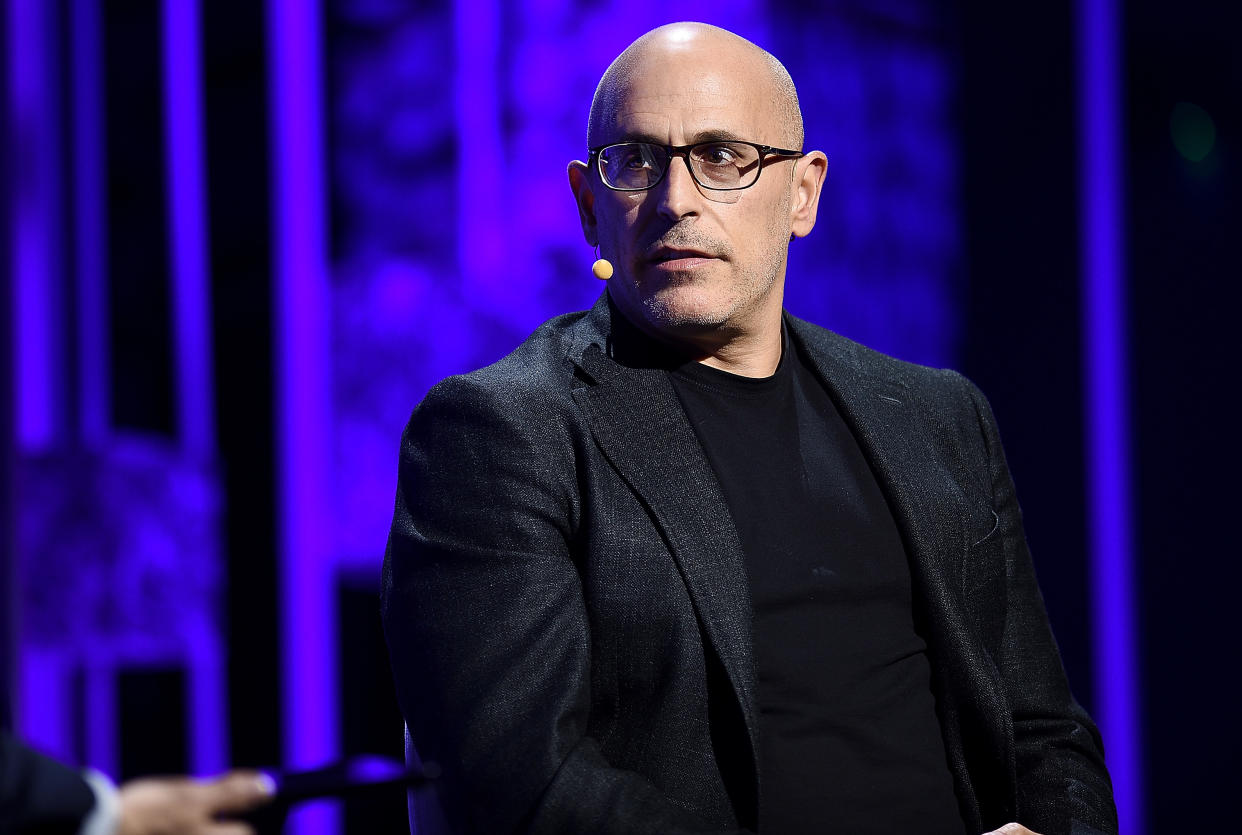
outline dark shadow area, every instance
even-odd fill
[[[1073,5],[1056,1],[1024,14],[998,4],[964,4],[961,105],[965,249],[968,281],[964,307],[964,349],[961,368],[988,396],[998,421],[1018,493],[1037,573],[1073,690],[1089,711],[1093,707],[1090,609],[1083,481],[1083,419],[1078,248],[1077,179]]]
[[[1146,3],[1131,8],[1127,23],[1129,267],[1131,277],[1132,413],[1134,421],[1136,536],[1140,559],[1142,637],[1150,833],[1229,828],[1242,723],[1231,681],[1238,635],[1236,600],[1242,572],[1227,526],[1237,511],[1239,456],[1236,411],[1230,404],[1238,375],[1237,322],[1242,255],[1237,236],[1242,226],[1242,60],[1239,48],[1242,14],[1237,4],[1192,0],[1174,5]]]
[[[380,615],[378,571],[373,577],[349,577],[340,584],[338,594],[341,646],[347,649],[341,653],[340,679],[342,748],[343,756],[367,754],[386,756],[399,762],[404,759],[403,719],[397,702]],[[402,832],[408,827],[406,794],[402,791],[387,791],[347,799],[344,803],[344,832]]]
[[[212,300],[217,433],[225,498],[225,551],[227,562],[226,620],[232,761],[253,767],[281,762],[280,679],[276,550],[275,447],[273,419],[272,288],[271,283],[265,13],[263,4],[228,2],[205,4],[202,9]]]

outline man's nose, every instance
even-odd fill
[[[697,214],[702,196],[692,176],[685,158],[675,154],[670,160],[662,182],[654,189],[657,202],[657,211],[662,215],[673,220]]]

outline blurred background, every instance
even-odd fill
[[[1242,37],[1237,3],[1191,0],[1170,4],[1059,0],[1030,6],[951,0],[699,4],[637,0],[318,0],[3,0],[2,282],[3,476],[0,498],[0,688],[18,734],[45,751],[121,778],[153,772],[208,773],[230,765],[308,767],[361,751],[402,756],[401,728],[377,609],[380,567],[393,503],[399,434],[411,409],[436,379],[499,359],[546,317],[590,306],[599,291],[566,182],[565,163],[585,156],[585,125],[592,89],[608,62],[637,35],[660,23],[697,18],[735,30],[781,57],[799,86],[810,148],[824,149],[831,163],[816,232],[792,246],[786,305],[792,312],[904,359],[962,370],[990,395],[1006,441],[1048,607],[1077,697],[1102,721],[1125,832],[1165,832],[1226,825],[1242,735],[1231,675],[1238,658],[1234,603],[1242,562],[1225,525],[1239,506],[1235,323],[1242,232]],[[404,798],[305,813],[290,832],[389,832],[405,828]]]

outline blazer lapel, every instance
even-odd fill
[[[648,509],[669,546],[689,593],[708,642],[719,657],[740,705],[749,735],[753,760],[757,765],[757,714],[751,626],[752,610],[742,548],[716,477],[686,417],[664,368],[628,367],[606,355],[600,335],[610,311],[602,298],[581,328],[585,333],[571,351],[571,358],[594,382],[573,392],[601,451]]]
[[[889,375],[879,376],[859,353],[863,349],[855,343],[787,316],[793,334],[856,437],[890,505],[910,559],[917,614],[921,613],[936,679],[939,708],[952,769],[978,815],[971,773],[1004,773],[1009,754],[1007,741],[1013,738],[1008,712],[997,707],[1004,702],[999,672],[969,625],[959,578],[969,544],[965,503],[951,501],[959,488],[930,441],[936,434],[935,417],[923,411],[906,386]],[[966,751],[967,739],[995,740],[990,752],[983,746]]]
[[[795,325],[794,333],[808,350],[806,356],[856,437],[890,505],[908,552],[917,589],[925,594],[938,615],[963,609],[957,589],[948,580],[960,576],[961,560],[965,553],[964,515],[945,515],[944,502],[935,500],[943,492],[940,475],[928,443],[928,427],[916,425],[927,417],[911,413],[917,408],[906,388],[895,380],[877,376],[862,369],[855,354],[842,350],[854,345],[838,345]]]

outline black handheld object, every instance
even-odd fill
[[[237,818],[249,822],[260,835],[275,835],[280,832],[291,808],[301,802],[324,798],[342,798],[391,791],[423,788],[439,776],[440,770],[436,763],[425,762],[421,769],[409,767],[392,759],[375,756],[358,756],[318,769],[297,772],[263,770],[275,783],[276,791],[270,802]]]

